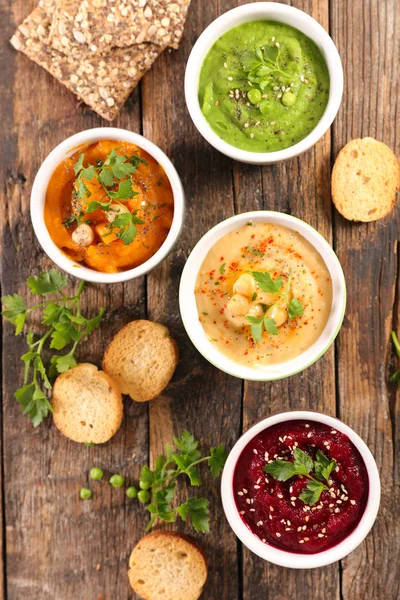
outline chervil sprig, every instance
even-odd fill
[[[104,313],[104,308],[92,319],[88,319],[81,314],[80,298],[85,284],[82,280],[75,295],[67,296],[63,291],[69,282],[58,270],[52,269],[48,273],[44,272],[37,276],[30,277],[27,282],[31,294],[50,298],[30,307],[26,306],[23,298],[19,295],[15,294],[2,297],[3,310],[2,315],[15,326],[15,335],[19,335],[23,329],[29,314],[34,311],[42,309],[42,324],[47,327],[45,333],[38,339],[32,331],[27,332],[28,351],[20,357],[24,362],[24,377],[23,386],[16,391],[14,395],[23,408],[23,413],[29,415],[35,428],[40,425],[52,409],[47,397],[42,390],[42,386],[49,391],[52,387],[50,380],[58,374],[65,372],[76,365],[75,353],[79,341],[84,337],[89,335],[99,325]],[[61,354],[53,354],[47,367],[44,362],[43,353],[46,345],[53,350],[61,351],[69,346],[68,352]]]
[[[397,336],[396,332],[392,331],[391,333],[391,337],[398,357],[400,358],[400,343],[397,337]],[[391,383],[392,382],[397,382],[398,387],[400,388],[400,370],[397,370],[390,378]]]
[[[205,533],[209,531],[209,499],[192,497],[178,506],[173,506],[172,501],[175,496],[177,481],[180,476],[186,476],[191,486],[201,486],[201,479],[198,465],[206,461],[213,477],[218,477],[224,466],[227,454],[223,445],[212,447],[208,455],[203,456],[198,448],[199,444],[191,433],[185,430],[179,438],[173,438],[174,445],[166,444],[165,454],[157,457],[153,470],[146,466],[142,468],[139,485],[142,490],[148,491],[146,498],[151,501],[146,508],[150,512],[151,517],[146,530],[151,530],[157,518],[169,522],[174,522],[179,515],[185,522],[189,516],[195,531]]]

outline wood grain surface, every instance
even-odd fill
[[[342,106],[332,128],[312,150],[284,164],[259,168],[233,162],[211,148],[193,126],[184,103],[183,76],[187,58],[199,34],[215,17],[246,0],[192,0],[181,49],[163,53],[123,109],[115,125],[145,134],[170,156],[182,179],[187,198],[185,226],[178,247],[160,267],[145,278],[115,286],[88,285],[84,294],[84,308],[92,315],[103,305],[107,310],[104,324],[80,350],[80,359],[99,364],[106,344],[124,323],[142,316],[165,323],[180,346],[181,359],[172,383],[158,400],[146,405],[126,400],[123,426],[109,444],[88,449],[63,438],[49,420],[35,431],[12,396],[22,376],[23,335],[15,339],[11,325],[2,324],[2,387],[0,489],[0,600],[138,600],[130,589],[126,572],[130,551],[144,533],[146,518],[143,508],[125,498],[123,490],[100,483],[91,503],[78,501],[79,488],[86,484],[88,471],[95,463],[109,473],[122,472],[134,482],[141,465],[154,458],[174,436],[187,427],[207,446],[223,443],[230,449],[242,431],[268,415],[286,410],[309,409],[339,416],[365,439],[375,456],[382,478],[382,503],[377,522],[364,543],[341,563],[310,571],[284,570],[260,559],[241,547],[224,518],[217,485],[204,473],[204,494],[211,499],[212,531],[208,536],[195,536],[206,552],[210,570],[203,600],[396,600],[400,597],[399,482],[399,395],[387,379],[396,362],[389,339],[391,329],[400,327],[399,207],[378,223],[355,224],[344,221],[333,208],[330,195],[330,171],[338,151],[349,139],[369,135],[386,142],[400,156],[399,75],[400,51],[400,3],[396,0],[295,0],[290,3],[312,15],[329,31],[341,54],[345,76],[345,90]],[[256,209],[272,209],[290,213],[310,223],[333,244],[345,271],[348,287],[348,304],[344,324],[336,342],[323,358],[303,373],[276,383],[242,382],[215,369],[194,349],[181,324],[177,299],[180,275],[191,248],[208,229],[229,215]],[[16,27],[35,5],[35,0],[0,0],[1,62],[1,153],[2,183],[0,205],[1,241],[1,294],[26,293],[26,277],[52,266],[35,239],[29,217],[29,198],[33,179],[42,161],[54,146],[77,131],[108,124],[82,105],[53,78],[9,46],[8,41]],[[172,528],[188,531],[183,523]]]

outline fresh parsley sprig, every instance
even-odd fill
[[[398,339],[397,335],[395,331],[391,331],[391,337],[398,357],[400,358],[400,343]],[[397,382],[399,389],[400,387],[400,369],[399,369],[390,377],[390,381],[393,382]]]
[[[281,277],[277,277],[274,281],[268,272],[259,272],[255,271],[251,273],[259,288],[264,292],[278,296],[278,300],[266,309],[265,315],[259,318],[248,315],[244,318],[251,324],[251,334],[255,343],[260,343],[262,336],[263,328],[268,333],[272,335],[278,335],[278,329],[275,321],[271,316],[275,307],[287,300],[291,289],[291,283],[292,275],[291,270],[285,287]],[[293,297],[287,305],[288,317],[293,320],[304,314],[304,308],[302,302]]]
[[[319,501],[322,491],[329,491],[329,477],[336,467],[336,461],[328,458],[324,453],[319,450],[317,451],[315,461],[307,454],[297,447],[293,452],[294,461],[275,460],[267,464],[263,469],[266,473],[271,475],[274,479],[285,482],[296,475],[307,477],[310,481],[303,489],[299,497],[305,504],[312,505]],[[314,471],[315,477],[310,474]]]
[[[213,477],[218,477],[224,466],[227,456],[224,446],[220,445],[210,449],[209,455],[203,456],[198,448],[199,443],[186,429],[179,438],[173,438],[174,445],[166,444],[165,454],[157,457],[153,470],[146,466],[142,468],[140,479],[141,484],[151,493],[151,501],[147,508],[151,515],[146,531],[151,530],[157,518],[169,522],[174,522],[179,515],[185,522],[189,516],[195,531],[204,533],[209,532],[209,499],[192,497],[185,502],[177,506],[171,505],[176,492],[177,480],[182,475],[187,477],[191,486],[201,486],[201,480],[200,473],[198,469],[199,464],[206,462]]]
[[[101,202],[96,200],[90,201],[85,212],[89,214],[99,209],[105,212],[111,211],[111,203],[119,203],[124,209],[128,208],[119,200],[129,200],[139,194],[134,190],[130,175],[136,172],[140,164],[149,164],[137,154],[129,156],[117,154],[117,148],[114,148],[104,162],[98,162],[97,166],[91,165],[84,167],[84,154],[80,154],[78,160],[74,166],[74,171],[77,177],[75,189],[75,193],[81,201],[86,201],[92,195],[84,181],[92,181],[95,177],[103,188],[107,195],[108,201]],[[110,226],[110,232],[112,232],[123,241],[124,245],[128,245],[133,242],[137,234],[136,225],[145,223],[137,215],[137,210],[132,214],[125,212],[120,214]],[[64,223],[67,228],[73,223],[75,219],[67,219]]]
[[[15,335],[19,335],[23,329],[28,315],[35,310],[43,309],[42,322],[47,328],[42,337],[37,338],[31,330],[27,335],[28,352],[24,353],[21,357],[25,364],[23,386],[16,391],[14,395],[23,408],[23,413],[29,415],[35,428],[39,425],[52,409],[47,397],[42,390],[42,385],[49,391],[52,387],[50,380],[58,374],[65,372],[76,365],[75,353],[78,343],[84,336],[88,336],[100,323],[104,313],[104,308],[93,319],[88,319],[81,314],[80,300],[85,282],[81,282],[76,293],[68,297],[63,291],[69,282],[58,270],[52,269],[48,272],[43,272],[38,276],[32,276],[27,281],[31,294],[50,298],[30,307],[26,306],[23,298],[19,295],[15,294],[2,297],[3,310],[2,315],[15,326]],[[70,345],[69,350],[66,354],[53,354],[47,367],[44,362],[43,353],[47,344],[51,350],[61,351]]]

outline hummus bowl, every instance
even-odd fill
[[[380,505],[380,477],[374,458],[364,441],[349,427],[336,418],[312,411],[293,411],[272,416],[261,421],[248,430],[234,445],[225,464],[221,482],[221,492],[224,511],[231,528],[244,545],[263,559],[280,566],[301,569],[322,567],[342,559],[355,549],[365,538],[374,524]],[[289,473],[278,478],[275,468],[279,458],[286,468],[294,466],[293,459],[302,454],[308,460],[316,461],[299,475]],[[316,477],[323,482],[323,489],[317,498],[302,496],[305,488]],[[333,464],[325,479],[316,469],[318,455]]]
[[[185,94],[188,111],[199,132],[215,149],[236,160],[251,164],[270,164],[295,157],[312,147],[328,130],[339,109],[343,92],[343,71],[340,57],[333,41],[323,27],[309,15],[291,6],[273,2],[257,2],[237,7],[225,13],[210,24],[200,36],[193,48],[187,63],[185,78]]]
[[[231,375],[245,380],[270,381],[288,377],[306,369],[326,352],[338,333],[343,320],[346,302],[346,287],[343,272],[335,253],[325,239],[308,224],[290,215],[271,211],[255,211],[234,216],[220,223],[208,232],[196,245],[188,258],[181,277],[179,296],[180,311],[185,328],[191,340],[200,353],[217,368]],[[243,282],[252,286],[249,291],[241,289]]]
[[[181,181],[175,168],[169,159],[160,148],[139,134],[119,128],[104,127],[82,131],[72,136],[61,143],[49,154],[42,164],[36,176],[31,193],[31,219],[36,236],[43,249],[56,265],[71,275],[86,281],[101,283],[115,283],[131,280],[146,274],[158,266],[168,255],[179,238],[183,223],[185,198]],[[75,241],[74,234],[78,232],[80,223],[74,223],[72,229],[78,225],[76,232],[71,230],[67,220],[62,222],[63,203],[68,198],[69,210],[76,200],[72,183],[68,180],[64,187],[60,186],[70,175],[76,173],[77,163],[71,168],[70,162],[74,163],[78,154],[89,152],[100,145],[117,148],[122,147],[135,148],[147,157],[151,167],[157,166],[157,177],[168,180],[168,193],[173,202],[173,213],[168,224],[168,231],[160,244],[139,263],[132,267],[129,254],[124,267],[108,271],[113,259],[113,252],[123,258],[131,246],[122,243],[122,239],[115,242],[97,233],[94,218],[98,211],[88,214],[89,220],[82,226],[90,232],[91,227],[96,231],[94,240],[86,244],[80,244],[79,240]],[[86,249],[82,246],[88,246],[88,252],[93,249],[97,252],[97,263],[101,263],[104,269],[96,268],[83,260],[78,260],[80,254]],[[145,210],[149,201],[146,195],[132,190],[127,196],[137,202],[140,217]],[[84,186],[88,194],[88,201],[97,200],[94,189],[89,190]],[[66,243],[56,243],[53,231],[61,232],[61,240]],[[145,241],[138,233],[134,246],[144,245]],[[138,175],[143,181],[143,188],[149,180],[138,171]],[[127,165],[125,157],[117,156],[124,162],[123,167]],[[112,191],[114,197],[123,198]],[[149,231],[145,225],[144,236]],[[49,211],[49,195],[52,203]],[[88,164],[97,164],[94,159]],[[127,208],[121,207],[125,212],[129,212]],[[159,189],[158,183],[152,187]],[[100,202],[90,202],[101,206]],[[70,247],[74,251],[68,254]],[[144,223],[140,218],[137,222]],[[131,166],[129,172],[134,170]]]

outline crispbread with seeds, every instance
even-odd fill
[[[400,165],[395,155],[387,145],[372,138],[368,137],[361,139],[355,139],[349,142],[339,153],[332,172],[332,193],[333,201],[337,209],[346,219],[367,222],[377,220],[387,215],[392,209],[395,203],[397,191],[400,187]]]
[[[170,532],[159,531],[150,534],[141,539],[134,549],[129,560],[129,570],[128,574],[130,583],[134,591],[146,600],[198,600],[202,593],[204,585],[207,579],[207,564],[203,553],[199,547],[188,539],[180,535]]]
[[[51,5],[54,9],[54,3],[47,0],[45,6],[38,6],[24,22],[22,28],[18,30],[11,40],[11,44],[49,72],[101,116],[110,121],[114,119],[133,89],[151,66],[163,49],[156,45],[144,43],[127,48],[117,48],[111,51],[109,55],[103,56],[94,54],[80,58],[69,56],[59,52],[46,43],[49,33],[51,21]]]
[[[145,42],[157,44],[162,47],[170,46],[177,49],[182,36],[190,0],[57,0],[50,36],[52,46],[61,52],[72,55],[86,51],[97,53],[107,52],[113,47],[125,47]]]
[[[118,430],[122,422],[123,410],[122,397],[117,385],[108,375],[98,370],[96,366],[88,363],[81,363],[62,374],[58,376],[54,385],[52,401],[54,423],[65,436],[77,442],[93,443],[98,444],[107,442]]]

